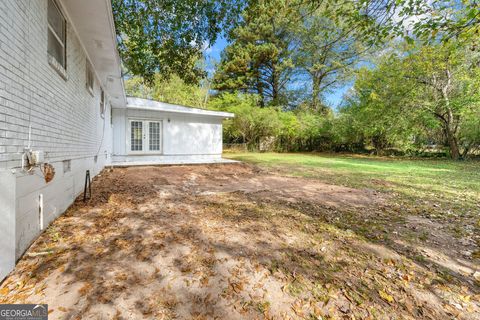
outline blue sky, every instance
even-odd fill
[[[218,61],[220,60],[220,55],[223,50],[228,44],[227,40],[223,37],[219,37],[215,43],[212,47],[206,49],[205,53],[207,56],[208,57],[212,58]]]
[[[210,75],[214,74],[213,73],[214,69],[213,61],[220,62],[221,53],[226,46],[228,45],[228,41],[224,38],[220,37],[215,43],[214,45],[204,51],[207,62],[207,70]],[[329,92],[326,96],[327,103],[334,108],[338,107],[342,100],[344,95],[351,87],[353,83],[350,83],[335,89],[330,93]]]

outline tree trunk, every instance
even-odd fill
[[[441,88],[441,92],[444,100],[447,112],[447,117],[445,125],[445,132],[450,149],[452,159],[457,160],[461,157],[460,153],[457,139],[456,135],[457,127],[458,126],[454,125],[455,119],[450,103],[449,93],[451,88],[452,82],[452,75],[448,67],[445,71],[447,80],[446,84]]]
[[[276,63],[277,62],[273,62],[272,69],[271,83],[272,89],[272,98],[274,105],[278,104],[279,96],[279,75],[277,74]]]
[[[448,144],[449,146],[452,159],[457,160],[461,158],[457,139],[455,135],[450,128],[445,128],[445,132],[447,139]]]
[[[322,113],[326,114],[327,110],[323,105],[322,105],[320,96],[322,92],[322,84],[326,75],[322,70],[310,70],[310,75],[312,79],[312,108],[314,111],[318,113]]]
[[[257,92],[260,98],[260,107],[262,107],[262,109],[265,105],[265,99],[264,95],[263,84],[260,78],[260,76],[257,72],[256,79],[256,86]]]
[[[321,80],[317,77],[314,75],[312,75],[313,80],[312,81],[312,107],[315,112],[318,112],[320,108],[320,100],[319,102],[320,88]]]
[[[469,153],[473,145],[473,143],[471,143],[465,146],[464,147],[461,157],[463,158],[461,159],[468,159],[469,157]]]

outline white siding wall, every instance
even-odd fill
[[[114,161],[141,161],[142,159],[150,161],[157,159],[160,160],[169,159],[182,160],[217,159],[221,158],[222,150],[222,118],[214,116],[203,116],[184,114],[170,113],[158,111],[123,109],[113,109],[114,133]],[[162,134],[163,138],[162,142],[163,148],[161,155],[153,155],[149,154],[141,155],[129,155],[130,145],[130,135],[129,120],[162,120],[163,128]]]
[[[1,0],[0,11],[0,195],[5,195],[0,199],[0,203],[14,204],[15,225],[0,225],[0,234],[4,235],[5,228],[14,229],[15,251],[12,258],[10,247],[0,247],[0,281],[5,275],[12,261],[20,256],[41,231],[39,224],[39,195],[43,194],[44,208],[44,220],[46,225],[63,212],[83,190],[85,171],[90,169],[92,177],[96,174],[110,161],[111,151],[111,136],[110,111],[107,107],[104,120],[100,117],[99,97],[100,88],[96,80],[93,97],[85,88],[86,69],[86,55],[70,23],[67,20],[67,71],[68,79],[64,80],[48,63],[47,52],[47,0]],[[32,174],[25,173],[20,169],[23,150],[30,144],[32,150],[40,150],[45,152],[45,162],[51,163],[55,168],[56,173],[52,182],[46,184],[38,167]],[[71,172],[63,172],[63,160],[71,160]],[[0,207],[0,220],[13,215],[11,211],[3,211]],[[15,190],[6,197],[6,188]],[[31,141],[29,142],[29,128],[31,128]],[[7,243],[11,243],[9,239],[1,239]],[[97,163],[93,158],[98,154]]]

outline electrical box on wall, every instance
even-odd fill
[[[38,165],[44,162],[44,152],[42,151],[38,151],[38,150],[36,151],[31,151],[31,155],[32,165]]]

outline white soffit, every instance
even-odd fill
[[[95,71],[98,80],[106,92],[113,107],[120,108],[126,106],[126,100],[121,72],[121,64],[116,45],[116,37],[111,4],[110,0],[61,0],[62,7],[64,8],[74,30],[78,36],[86,52]]]
[[[172,104],[146,99],[137,98],[131,97],[127,97],[127,108],[132,109],[159,111],[173,113],[189,114],[193,115],[206,116],[220,117],[225,118],[233,118],[234,114],[232,113],[215,111],[195,108]]]

